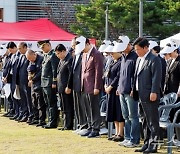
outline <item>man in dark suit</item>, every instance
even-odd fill
[[[11,91],[11,100],[9,101],[10,105],[9,108],[10,106],[10,112],[9,114],[10,118],[14,120],[14,119],[18,118],[19,114],[19,101],[16,99],[15,99],[13,95],[16,88],[16,81],[17,71],[18,73],[17,66],[19,61],[20,51],[19,53],[16,45],[14,42],[9,42],[7,45],[7,47],[8,51],[12,54],[10,60],[7,64],[3,74],[3,81],[4,83],[8,82],[12,85],[10,85]],[[12,117],[12,114],[15,110],[15,113]]]
[[[44,100],[46,104],[48,112],[48,124],[47,124],[42,127],[46,128],[44,129],[57,128],[58,122],[57,123],[58,118],[59,114],[58,116],[57,99],[56,95],[57,73],[57,68],[59,61],[59,60],[56,56],[54,51],[52,48],[49,40],[40,40],[42,41],[38,41],[38,46],[43,50],[44,58],[42,64],[41,83],[41,85],[43,93]]]
[[[27,50],[27,44],[24,42],[20,42],[18,45],[18,49],[21,54],[19,60],[17,68],[18,71],[17,76],[17,85],[19,85],[19,90],[21,99],[20,100],[20,110],[19,119],[18,117],[19,122],[25,122],[30,123],[32,121],[33,115],[32,108],[31,91],[30,87],[28,85],[28,75],[27,68],[29,64],[29,62],[26,57],[25,55]]]
[[[29,86],[31,86],[31,95],[32,99],[33,111],[34,116],[32,121],[30,124],[30,125],[37,124],[37,126],[41,126],[45,125],[46,113],[46,106],[43,97],[41,85],[41,72],[42,66],[43,56],[42,56],[38,54],[34,51],[33,50],[29,50],[26,52],[26,56],[27,58],[30,62],[28,68],[28,74]]]
[[[67,88],[68,81],[70,77],[70,75],[72,63],[73,58],[72,58],[71,54],[67,52],[65,46],[62,44],[58,44],[55,49],[56,55],[60,60],[57,70],[57,87],[61,104],[62,110],[64,114],[64,127],[60,130],[72,130],[73,128],[74,109],[73,102],[73,97],[72,93],[66,93],[65,90],[66,86]]]
[[[102,76],[103,74],[103,59],[102,54],[98,51],[90,44],[89,40],[82,36],[76,39],[76,43],[75,52],[78,51],[83,51],[82,62],[81,80],[82,98],[83,103],[84,101],[85,106],[85,110],[87,115],[88,123],[88,127],[87,131],[79,135],[84,136],[88,136],[88,138],[95,137],[99,136],[100,124],[101,123],[100,110],[99,104],[100,98],[100,92],[102,88],[103,84]]]
[[[155,153],[157,152],[157,143],[159,135],[159,119],[158,108],[160,96],[160,91],[162,75],[162,69],[161,62],[158,56],[156,56],[150,52],[149,47],[148,39],[139,37],[135,40],[134,45],[136,52],[139,57],[137,60],[136,65],[135,76],[134,87],[133,96],[136,98],[134,95],[138,92],[139,96],[139,101],[142,107],[143,117],[143,122],[144,140],[144,144],[141,149],[138,149],[134,152]],[[137,92],[134,91],[136,90]]]
[[[73,93],[74,108],[75,114],[75,119],[77,123],[75,127],[76,129],[75,133],[76,132],[77,133],[81,130],[87,128],[87,120],[85,110],[84,104],[81,100],[81,76],[82,52],[75,52],[74,50],[74,56],[72,64],[72,70],[71,68],[70,78],[68,82],[68,84],[66,88],[66,93]],[[72,47],[75,46],[75,39],[73,39],[72,42]]]
[[[3,60],[2,58],[3,63],[2,74],[2,80],[4,86],[7,82],[7,84],[11,84],[12,80],[12,75],[9,74],[11,66],[11,57],[13,54],[7,49],[9,48],[8,45],[5,49],[7,50],[5,54],[4,55]],[[10,106],[10,110],[2,116],[9,117],[13,116],[13,112],[15,112],[11,109],[13,109],[13,100],[12,102],[11,93],[8,98],[8,99]],[[1,50],[3,50],[2,48]]]

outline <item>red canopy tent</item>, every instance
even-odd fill
[[[32,20],[23,22],[9,23],[1,22],[0,25],[0,40],[7,41],[30,41],[35,41],[43,39],[49,39],[53,41],[68,41],[75,37],[75,35],[71,34],[60,28],[54,24],[49,20],[46,18],[42,18],[44,19]]]
[[[10,41],[14,41],[16,43],[23,41],[25,41],[31,49],[35,50],[39,50],[39,48],[37,46],[37,41],[44,39],[50,39],[53,49],[57,44],[61,43],[64,44],[67,48],[70,47],[71,43],[71,40],[76,36],[60,28],[53,23],[48,19],[47,18],[43,18],[41,19],[33,20],[21,22],[10,23],[4,22],[0,22],[0,44],[4,44]],[[91,43],[95,45],[96,40],[94,39],[90,39]]]

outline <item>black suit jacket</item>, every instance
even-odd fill
[[[16,83],[18,72],[18,71],[17,67],[19,62],[20,52],[17,52],[11,56],[11,58],[9,66],[8,65],[9,68],[6,76],[7,78],[11,83],[11,89],[12,93],[13,93],[15,89]]]
[[[72,63],[73,58],[72,57],[70,54],[71,53],[68,53],[65,58],[64,60],[60,61],[59,62],[58,68],[57,71],[57,82],[58,92],[61,93],[65,92],[65,88],[67,87],[70,76]]]
[[[79,57],[74,56],[76,57],[74,58],[72,63],[72,67],[69,80],[68,83],[68,88],[72,89],[76,92],[80,92],[81,90],[81,70],[82,64],[81,66],[82,62],[82,52],[79,56]],[[75,65],[76,58],[78,58],[77,62]]]
[[[172,92],[173,92],[177,93],[178,91],[178,90],[180,83],[180,56],[178,56],[172,65],[168,68],[167,67],[166,81],[165,85],[166,84],[165,92],[166,94]]]
[[[52,50],[47,54],[45,55],[44,53],[44,56],[42,64],[41,82],[41,87],[50,87],[53,85],[51,84],[56,84],[57,82],[57,69],[59,61],[59,60],[56,55],[55,56],[54,50]]]
[[[160,94],[162,75],[162,68],[161,61],[158,56],[156,56],[150,52],[149,53],[146,57],[139,73],[137,73],[139,63],[140,59],[140,58],[137,59],[136,64],[135,77],[134,86],[133,91],[134,89],[133,95],[136,101],[137,99],[136,95],[135,97],[136,92],[135,91],[136,83],[136,79],[138,79],[138,88],[139,100],[142,102],[149,102],[150,100],[150,93],[156,93],[158,98],[156,99],[159,100],[160,98]]]
[[[165,79],[166,75],[166,67],[167,65],[165,59],[161,57],[159,55],[157,56],[161,59],[162,69],[162,74],[161,87],[161,97],[164,92]]]
[[[17,82],[15,82],[19,85],[26,85],[27,87],[28,83],[28,73],[27,68],[29,64],[29,62],[26,57],[25,55],[21,54],[19,58],[19,60],[17,68]]]

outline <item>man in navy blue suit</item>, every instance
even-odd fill
[[[24,42],[20,42],[18,45],[18,49],[21,54],[19,60],[18,66],[17,67],[18,71],[17,78],[17,85],[19,85],[20,97],[21,97],[20,102],[20,112],[18,120],[21,122],[25,122],[29,123],[31,122],[33,117],[32,107],[31,94],[31,90],[29,86],[28,88],[28,75],[27,68],[29,64],[29,62],[26,57],[25,55],[27,50],[27,44]]]

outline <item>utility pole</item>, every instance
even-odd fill
[[[110,3],[106,2],[104,4],[106,5],[105,16],[105,40],[108,40],[109,39],[109,35],[108,37],[109,34],[109,30],[108,21],[108,7]]]
[[[143,0],[139,0],[139,37],[142,37],[143,35]]]

